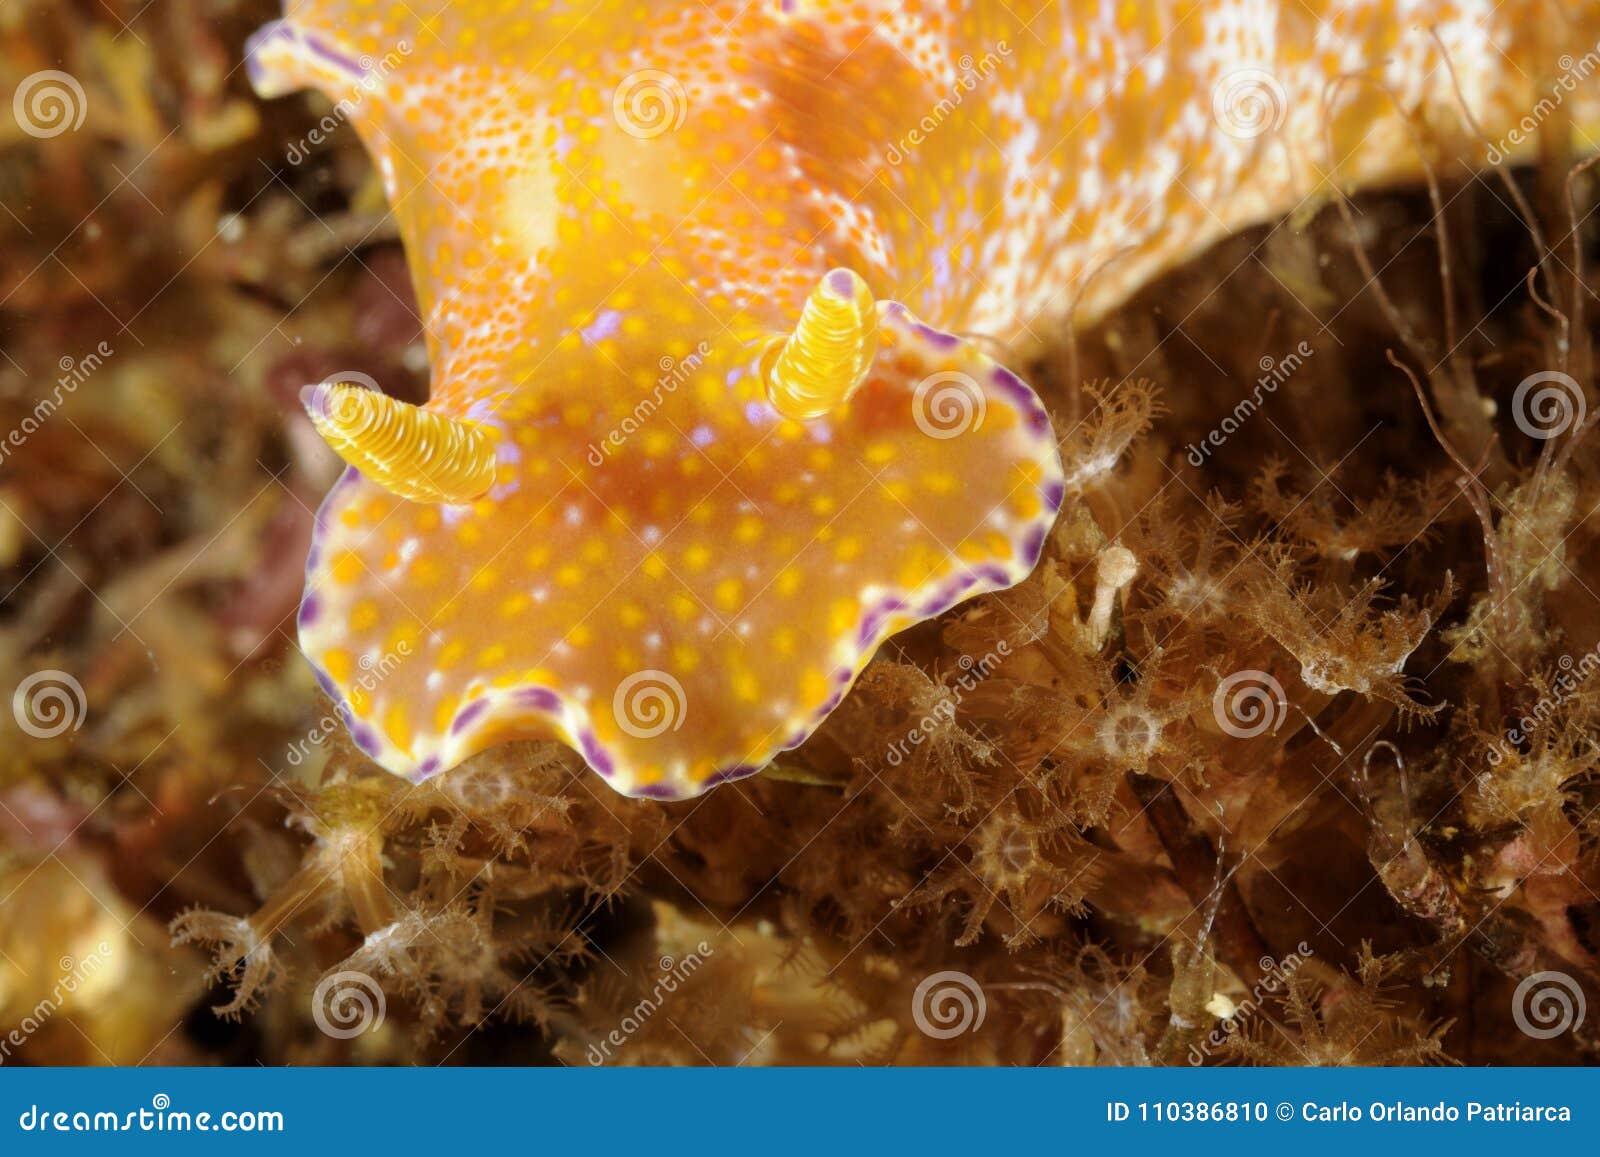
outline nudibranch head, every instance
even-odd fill
[[[1047,416],[1026,385],[959,338],[929,330],[892,303],[880,309],[878,358],[847,403],[810,422],[782,417],[769,402],[750,347],[734,365],[702,347],[662,370],[657,406],[640,422],[633,399],[516,396],[485,423],[500,425],[497,480],[485,496],[468,504],[427,504],[404,499],[350,469],[320,511],[299,628],[302,648],[347,713],[357,744],[388,769],[421,779],[509,738],[555,735],[577,749],[618,791],[677,800],[759,770],[777,753],[800,744],[835,706],[885,637],[974,595],[1015,584],[1033,568],[1062,495],[1061,473]]]
[[[1013,585],[1033,569],[1064,493],[1056,443],[1044,408],[1025,384],[969,341],[924,325],[892,297],[896,284],[868,245],[840,244],[841,270],[813,243],[841,202],[791,193],[805,178],[792,149],[755,153],[768,133],[739,110],[759,89],[712,78],[732,63],[711,59],[683,84],[699,106],[682,131],[663,138],[629,125],[572,64],[523,88],[519,52],[537,55],[534,24],[516,19],[517,5],[445,5],[390,76],[375,73],[399,10],[327,1],[258,38],[254,53],[270,90],[297,79],[329,89],[359,84],[351,118],[377,156],[398,216],[425,312],[434,380],[430,402],[418,408],[340,383],[308,393],[311,419],[351,466],[319,511],[299,622],[300,644],[360,747],[391,772],[426,779],[505,739],[554,736],[575,748],[617,791],[678,800],[757,771],[803,741],[839,702],[885,637],[975,595]],[[552,40],[581,63],[616,49],[575,20]],[[654,40],[637,37],[618,73],[647,65]]]

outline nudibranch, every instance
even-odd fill
[[[1421,5],[1393,0],[1076,0],[1060,3],[801,0],[678,4],[655,0],[291,0],[285,17],[251,40],[248,65],[263,95],[320,87],[373,154],[400,228],[424,318],[433,386],[420,408],[338,378],[306,390],[310,419],[350,467],[320,508],[299,621],[301,646],[361,747],[389,771],[422,780],[504,739],[558,736],[622,793],[677,800],[756,771],[803,740],[836,705],[886,636],[1029,574],[1066,491],[1050,418],[1028,384],[990,356],[1074,317],[1084,323],[1226,233],[1289,210],[1331,176],[1348,186],[1415,177],[1422,162],[1399,110],[1426,115],[1440,142],[1483,164],[1483,142],[1456,109],[1462,100],[1487,134],[1517,124],[1561,50],[1555,24],[1532,17],[1529,0]]]

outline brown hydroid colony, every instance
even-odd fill
[[[0,1027],[54,1004],[15,1054],[26,1061],[1162,1064],[1581,1063],[1594,1051],[1587,1018],[1549,1032],[1528,983],[1544,974],[1596,993],[1600,589],[1594,319],[1593,182],[1554,147],[1541,169],[1474,181],[1441,167],[1436,190],[1325,204],[1227,243],[1034,368],[1061,432],[1070,500],[1032,577],[895,639],[818,734],[771,773],[679,805],[618,798],[555,744],[504,746],[418,787],[380,772],[353,748],[289,642],[312,504],[337,469],[295,402],[300,385],[365,369],[402,399],[424,396],[404,274],[359,146],[346,135],[287,165],[278,142],[303,138],[323,107],[255,104],[224,65],[271,5],[143,12],[131,39],[67,6],[34,6],[4,53],[19,72],[62,50],[90,92],[91,128],[5,166],[8,195],[36,205],[28,227],[0,215],[7,253],[3,425],[28,432],[0,457],[3,687],[68,672],[84,693],[76,728],[35,719],[0,747]],[[359,984],[375,1014],[347,1033],[337,998]],[[131,183],[122,160],[156,149]]]

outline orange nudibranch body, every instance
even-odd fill
[[[364,750],[391,772],[424,779],[506,738],[558,736],[623,793],[677,800],[758,770],[817,727],[888,634],[1028,575],[1066,493],[1054,433],[1033,390],[963,333],[1017,344],[1100,313],[1225,234],[1292,209],[1331,178],[1347,187],[1414,178],[1424,161],[1399,109],[1426,122],[1435,162],[1495,163],[1532,147],[1526,121],[1559,73],[1600,58],[1594,6],[1356,0],[922,3],[885,0],[684,4],[636,0],[296,0],[250,46],[251,71],[264,94],[320,87],[372,151],[399,223],[423,311],[433,387],[424,410],[331,387],[311,392],[312,418],[352,465],[320,510],[300,621],[300,644]],[[1562,96],[1575,133],[1600,126],[1594,79]]]

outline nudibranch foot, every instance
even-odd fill
[[[817,419],[787,419],[772,406],[750,345],[715,347],[636,429],[634,401],[525,394],[489,420],[504,427],[499,478],[490,496],[462,506],[412,503],[352,470],[320,511],[300,628],[302,645],[363,749],[390,771],[421,780],[509,738],[554,736],[572,746],[617,790],[635,796],[680,800],[761,769],[779,752],[798,746],[836,706],[885,638],[973,596],[1011,586],[1032,571],[1063,496],[1062,467],[1046,411],[1029,387],[966,340],[925,326],[896,302],[875,305],[876,353],[858,387]]]

